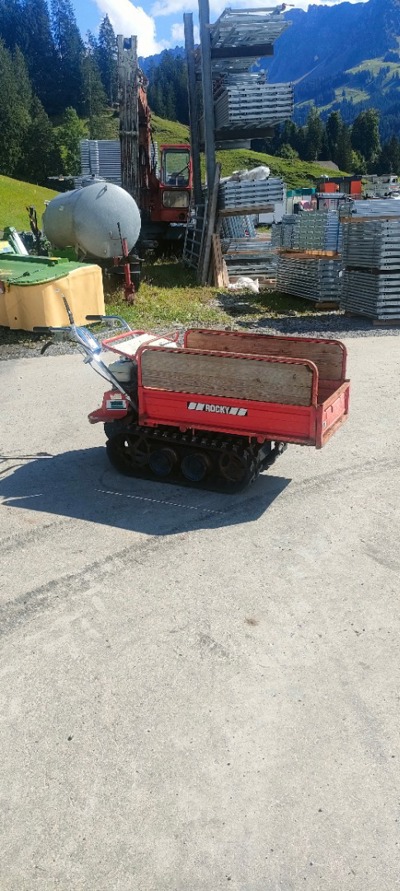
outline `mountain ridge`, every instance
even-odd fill
[[[314,57],[318,57],[320,69],[326,76],[350,69],[366,59],[380,58],[390,51],[398,53],[399,45],[395,34],[400,35],[400,0],[369,0],[365,3],[354,3],[345,2],[330,7],[310,5],[306,13],[302,10],[294,10],[284,15],[292,24],[275,43],[275,55],[270,59],[263,60],[273,82],[288,80],[294,81],[307,75]]]

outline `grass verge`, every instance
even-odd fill
[[[256,323],[259,318],[293,315],[313,315],[314,309],[310,302],[273,291],[256,294],[249,292],[222,292],[216,288],[197,285],[194,272],[190,269],[185,268],[178,262],[160,260],[143,266],[142,283],[133,305],[127,304],[121,287],[109,282],[106,288],[106,307],[108,313],[123,316],[131,325],[141,328],[159,328],[196,325],[227,327],[234,323],[243,321]]]
[[[28,214],[26,208],[31,205],[35,206],[38,214],[39,224],[41,226],[41,218],[45,207],[44,202],[50,200],[58,194],[57,192],[46,188],[16,180],[6,176],[0,175],[0,230],[2,230],[7,226],[12,226],[20,230],[29,230],[29,223]]]

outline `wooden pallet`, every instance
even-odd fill
[[[348,223],[355,224],[369,222],[389,222],[398,221],[400,214],[400,207],[399,209],[399,215],[395,214],[380,215],[376,214],[372,214],[364,216],[358,215],[342,217],[340,219],[341,223]]]
[[[321,302],[317,301],[310,301],[314,307],[324,311],[332,310],[336,310],[340,309],[340,303],[337,301],[325,301]]]
[[[221,241],[218,234],[212,234],[212,257],[213,279],[213,284],[217,287],[228,287],[229,283],[229,276],[226,263],[222,254]]]
[[[332,259],[337,260],[341,259],[341,254],[336,251],[311,249],[294,249],[278,248],[278,255],[284,258],[297,260],[301,259],[303,260],[320,258],[321,259]]]
[[[245,206],[231,207],[230,206],[218,209],[219,217],[248,216],[257,215],[263,213],[274,213],[275,205],[273,202],[268,204],[252,205]]]
[[[371,321],[374,327],[400,327],[400,318],[396,318],[394,319],[375,319]]]
[[[380,319],[375,319],[361,313],[352,312],[345,310],[344,316],[350,318],[356,318],[365,320],[375,327],[400,327],[400,318]]]

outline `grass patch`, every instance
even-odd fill
[[[229,176],[236,170],[253,168],[262,165],[270,167],[272,176],[281,177],[284,181],[288,188],[310,187],[326,173],[326,169],[321,167],[316,163],[310,163],[297,160],[289,160],[246,149],[231,149],[217,152],[216,157],[221,164],[223,176]],[[182,124],[162,119],[152,114],[152,122],[154,129],[154,140],[160,144],[168,144],[188,142],[190,138],[188,127]],[[203,154],[201,160],[203,181],[205,181],[205,159]]]
[[[365,90],[357,89],[349,87],[343,87],[335,90],[336,101],[339,102],[344,98],[348,101],[352,101],[356,104],[360,102],[364,102],[369,99],[369,94]],[[345,95],[343,96],[343,91]]]
[[[267,317],[274,318],[290,316],[312,316],[315,312],[312,302],[276,291],[266,291],[256,294],[246,291],[237,297],[229,293],[229,297],[221,296],[221,302],[227,312],[239,321],[257,324],[258,319]]]
[[[171,327],[197,325],[225,327],[243,321],[256,323],[259,318],[293,315],[313,315],[314,309],[310,302],[276,292],[263,292],[256,294],[249,292],[222,292],[217,288],[197,285],[194,272],[181,266],[178,261],[174,262],[161,260],[153,264],[144,264],[142,283],[133,306],[126,303],[122,288],[109,283],[106,289],[106,309],[109,314],[122,315],[133,327],[164,329]]]
[[[143,265],[143,282],[132,306],[125,301],[122,285],[115,283],[115,279],[109,279],[105,286],[106,313],[123,317],[133,328],[163,332],[194,326],[223,328],[256,327],[262,321],[290,316],[311,316],[319,311],[308,301],[277,292],[263,292],[259,294],[248,292],[223,292],[216,288],[208,286],[202,287],[197,285],[194,272],[169,259]],[[39,345],[50,338],[45,335],[0,327],[0,349],[20,345],[37,353]],[[97,324],[94,329],[102,337]]]
[[[16,180],[6,176],[0,175],[0,229],[2,230],[7,226],[13,226],[19,230],[29,230],[29,221],[26,207],[32,205],[36,207],[38,213],[39,225],[41,225],[41,217],[44,210],[44,202],[50,200],[58,194],[57,192],[46,188]]]
[[[189,142],[190,140],[189,129],[187,125],[161,118],[156,115],[152,114],[151,121],[153,127],[154,133],[153,133],[155,141],[160,144],[169,144]]]
[[[178,261],[160,261],[150,264],[144,264],[142,272],[142,282],[133,307],[126,303],[122,287],[115,287],[111,279],[106,288],[106,308],[108,313],[121,315],[132,325],[139,328],[189,325],[198,323],[207,325],[218,324],[229,325],[229,317],[218,305],[216,298],[218,290],[209,286],[201,287],[197,285],[194,271],[183,267]]]
[[[344,73],[347,75],[356,75],[362,72],[367,72],[376,77],[379,75],[382,69],[389,69],[388,74],[389,78],[393,78],[400,67],[398,62],[386,62],[381,58],[377,58],[375,59],[366,60],[354,67],[349,69]]]

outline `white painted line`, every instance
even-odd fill
[[[117,496],[140,501],[169,506],[175,506],[184,509],[205,512],[212,514],[218,514],[223,515],[225,512],[204,507],[191,505],[186,505],[181,503],[146,497],[144,496],[132,495],[111,490],[106,490],[96,489],[97,492],[108,495],[115,495]]]

